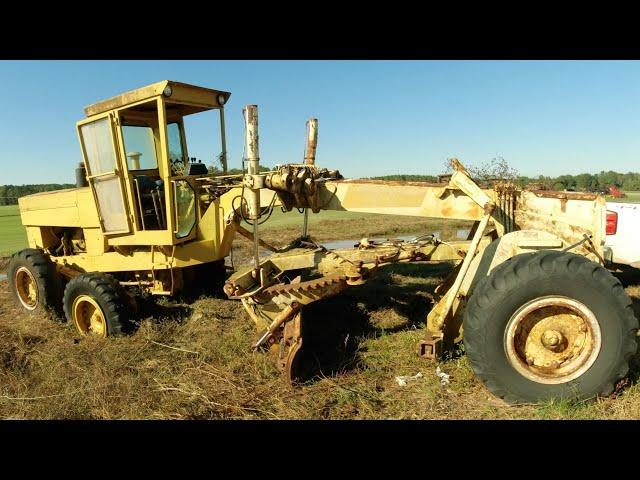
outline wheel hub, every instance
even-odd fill
[[[98,303],[91,297],[87,295],[80,295],[75,300],[72,307],[73,320],[79,332],[84,335],[95,335],[106,338],[107,334],[106,322],[104,314]]]
[[[538,383],[553,384],[565,383],[580,376],[589,369],[597,357],[601,347],[601,335],[599,323],[590,309],[580,302],[567,297],[549,296],[532,300],[516,311],[509,321],[505,335],[505,351],[510,364],[525,377]]]
[[[21,267],[16,271],[15,278],[15,286],[19,301],[27,310],[33,310],[37,307],[38,297],[37,285],[32,273],[27,267]]]
[[[560,351],[565,348],[565,339],[561,332],[554,330],[547,330],[542,333],[541,339],[541,343],[549,350],[556,352]]]

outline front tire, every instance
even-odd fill
[[[619,281],[600,265],[572,252],[543,251],[518,255],[494,269],[491,274],[479,282],[465,310],[464,325],[464,345],[473,370],[492,393],[510,403],[534,403],[556,399],[587,399],[612,393],[617,381],[628,373],[630,359],[637,350],[636,335],[638,322],[633,313],[630,300]]]

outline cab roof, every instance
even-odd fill
[[[218,99],[218,95],[224,95],[224,104],[226,104],[231,93],[168,80],[164,80],[153,84],[130,91],[90,105],[84,108],[85,114],[89,117],[112,110],[122,108],[140,101],[163,95],[166,86],[171,86],[171,95],[165,98],[166,102],[183,106],[182,111],[184,115],[222,107]]]

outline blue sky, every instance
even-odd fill
[[[83,106],[165,78],[233,92],[226,110],[229,166],[239,168],[242,154],[242,106],[251,103],[259,104],[261,161],[266,165],[302,161],[306,120],[313,115],[319,119],[318,165],[336,168],[349,177],[395,174],[441,174],[446,158],[455,157],[468,164],[479,164],[501,155],[523,175],[595,172],[602,170],[640,171],[640,62],[575,61],[0,61],[0,184],[73,182],[75,166],[81,159],[74,123],[84,117]],[[219,152],[217,126],[213,118],[203,118],[186,125],[190,154],[208,163]]]

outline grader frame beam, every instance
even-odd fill
[[[373,243],[363,239],[355,250],[328,250],[307,237],[306,212],[302,237],[289,247],[261,261],[257,260],[258,237],[255,231],[256,257],[253,268],[238,271],[228,279],[224,290],[230,298],[240,299],[262,334],[256,346],[279,341],[286,347],[280,351],[280,362],[288,373],[292,371],[291,363],[302,341],[299,329],[303,306],[333,295],[351,286],[363,284],[378,268],[397,262],[444,261],[459,262],[451,276],[436,291],[439,299],[427,316],[425,340],[419,345],[419,355],[436,358],[462,338],[462,313],[475,284],[498,264],[520,253],[545,249],[573,249],[591,260],[601,261],[604,242],[604,203],[601,197],[560,193],[520,191],[510,182],[497,183],[492,189],[481,189],[460,162],[454,158],[451,163],[454,170],[447,184],[427,184],[419,182],[389,182],[370,180],[344,180],[339,172],[318,168],[314,162],[284,165],[264,175],[252,175],[247,185],[262,185],[276,193],[284,209],[301,208],[305,211],[338,210],[447,219],[471,220],[475,222],[468,240],[453,242],[425,241]],[[310,135],[308,131],[307,145],[312,144],[315,159],[316,122]]]
[[[269,331],[258,344],[277,340],[277,332],[267,328],[290,304],[305,305],[336,294],[348,287],[364,283],[378,268],[397,262],[446,261],[460,262],[450,279],[438,289],[439,300],[429,313],[424,341],[419,345],[419,355],[433,358],[438,357],[462,338],[461,317],[465,303],[480,275],[487,275],[492,268],[518,253],[543,249],[562,249],[574,244],[578,233],[596,238],[600,227],[602,204],[594,198],[576,199],[580,204],[589,199],[589,209],[581,216],[571,215],[572,223],[553,220],[553,226],[562,236],[529,229],[517,230],[532,214],[517,210],[517,200],[523,198],[531,205],[555,199],[558,215],[577,208],[573,199],[543,196],[541,201],[532,192],[519,192],[517,198],[514,187],[507,185],[495,191],[480,189],[458,161],[452,164],[456,170],[447,185],[399,184],[392,182],[344,181],[327,178],[330,174],[304,166],[288,166],[268,175],[268,182],[279,195],[283,205],[312,206],[329,209],[405,214],[441,218],[458,218],[476,221],[471,240],[451,242],[390,242],[378,244],[364,240],[354,249],[328,250],[304,238],[260,262],[260,282],[256,282],[255,268],[239,271],[230,278],[225,289],[230,298],[242,298],[243,304],[260,331]],[[599,253],[595,243],[582,242],[573,247],[597,261]],[[285,285],[287,272],[316,271],[308,281],[297,277]],[[313,184],[314,199],[303,186]],[[290,327],[292,338],[298,338],[301,333]],[[293,360],[285,353],[286,371],[292,371],[286,360]],[[279,338],[286,344],[299,344],[286,338]],[[490,254],[485,255],[491,243],[496,246]],[[296,324],[300,324],[300,313],[297,309]],[[525,219],[520,226],[517,219]],[[491,222],[494,227],[486,231]]]

